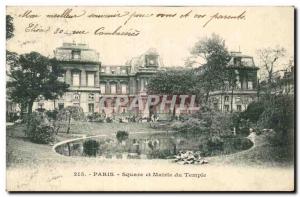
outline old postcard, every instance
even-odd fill
[[[294,191],[294,144],[294,94],[294,7],[223,7],[155,6],[115,7],[83,6],[7,6],[6,11],[6,151],[6,169],[7,191],[199,191]]]

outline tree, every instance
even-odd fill
[[[236,78],[237,76],[234,69],[227,69],[225,73],[224,73],[226,82],[228,82],[228,84],[227,84],[231,91],[231,101],[230,106],[231,104],[231,109],[230,111],[232,114],[233,110],[233,103],[234,89],[236,88],[237,84],[237,78]]]
[[[256,123],[259,119],[260,116],[264,111],[267,105],[265,102],[266,101],[257,101],[250,103],[245,111],[240,114],[241,118],[251,121],[252,123]]]
[[[13,30],[14,32],[13,17],[9,15],[6,15],[6,40],[7,40],[13,37],[14,35]]]
[[[59,111],[57,115],[57,121],[67,121],[67,128],[66,133],[68,134],[70,133],[70,129],[71,119],[77,120],[81,120],[84,116],[83,109],[81,107],[77,106],[69,106]],[[57,127],[56,131],[57,133],[59,129],[61,124],[56,124],[58,128]]]
[[[260,128],[263,129],[273,129],[276,133],[277,140],[276,141],[283,144],[291,144],[293,143],[294,127],[294,96],[292,95],[278,95],[270,102],[266,100],[265,103],[264,110],[261,114],[257,123]]]
[[[267,82],[270,84],[273,81],[275,73],[276,73],[278,68],[280,58],[284,57],[286,53],[286,49],[282,47],[277,46],[276,48],[263,48],[258,50],[257,53],[259,57],[261,64],[261,70],[266,73]]]
[[[230,59],[230,55],[225,45],[225,41],[219,36],[215,34],[211,34],[213,35],[209,38],[204,38],[195,43],[191,53],[195,58],[201,58],[204,63],[200,69],[204,70],[203,71],[201,77],[201,83],[206,95],[205,98],[205,102],[207,102],[209,97],[210,92],[220,88],[224,87],[224,82],[225,72],[226,66]]]
[[[199,98],[201,94],[201,90],[199,87],[199,81],[198,76],[196,70],[192,69],[185,69],[181,70],[171,70],[158,72],[157,74],[152,77],[147,86],[147,88],[148,94],[169,95],[195,95]],[[172,113],[173,118],[175,115],[175,107],[174,107]]]
[[[163,71],[159,72],[151,78],[147,86],[147,90],[149,94],[160,94],[173,95],[188,94],[192,94],[197,93],[195,86],[197,82],[197,78],[195,70],[191,69],[186,69],[182,70],[173,70]]]
[[[40,96],[42,96],[46,99],[57,99],[57,97],[62,95],[68,88],[67,84],[58,80],[58,77],[61,76],[62,72],[57,65],[55,59],[50,59],[36,52],[30,52],[32,53],[20,55],[19,58],[15,58],[10,66],[11,66],[9,76],[11,80],[7,82],[7,86],[10,90],[10,97],[12,101],[20,104],[26,106],[29,114],[32,112],[32,107],[35,100]]]

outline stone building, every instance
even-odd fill
[[[251,102],[257,98],[257,75],[258,67],[256,67],[252,56],[243,55],[241,52],[231,52],[231,59],[227,66],[228,71],[234,71],[236,79],[235,81],[235,85],[233,88],[228,85],[222,90],[215,91],[210,93],[210,101],[215,109],[223,112],[240,111],[244,111]],[[225,84],[229,84],[229,82],[225,80]]]
[[[55,57],[58,61],[61,68],[65,71],[63,77],[59,80],[63,80],[70,85],[69,90],[60,98],[54,101],[46,101],[41,98],[34,104],[34,109],[41,108],[49,109],[51,110],[56,108],[61,109],[67,106],[80,106],[84,112],[92,113],[94,112],[110,114],[111,113],[115,113],[114,108],[106,109],[100,109],[100,99],[103,97],[111,98],[111,102],[113,102],[114,98],[120,96],[127,96],[130,98],[138,95],[142,97],[147,95],[146,92],[146,87],[150,77],[160,69],[162,64],[158,54],[154,49],[150,49],[146,53],[134,58],[122,65],[103,65],[99,60],[99,55],[95,50],[88,48],[88,45],[84,44],[68,43],[64,43],[61,47],[56,48],[54,52]],[[121,112],[126,112],[127,108],[126,106],[121,107]],[[111,104],[108,99],[108,104]]]
[[[58,61],[60,67],[65,71],[63,77],[59,78],[70,85],[69,90],[60,98],[54,101],[46,101],[41,98],[34,104],[33,109],[42,108],[50,110],[57,108],[61,109],[67,106],[80,106],[84,112],[89,113],[95,112],[108,114],[121,113],[126,113],[129,106],[121,106],[118,110],[113,107],[107,108],[101,107],[100,99],[104,97],[110,98],[105,101],[104,105],[114,106],[116,97],[127,96],[130,100],[137,96],[142,97],[144,104],[147,96],[147,86],[148,82],[153,75],[160,70],[164,70],[159,54],[152,48],[143,54],[130,60],[123,65],[110,65],[102,64],[99,60],[99,55],[95,50],[91,49],[86,44],[64,43],[61,47],[55,48],[54,53],[55,57]],[[245,110],[248,104],[256,98],[257,70],[252,57],[243,55],[238,52],[231,54],[232,58],[228,65],[228,69],[234,69],[237,80],[237,85],[232,94],[231,90],[227,89],[220,91],[215,91],[210,94],[210,100],[212,104],[217,110],[224,111],[231,111],[231,99],[233,99],[233,103],[232,107],[233,111],[241,111]],[[144,113],[144,116],[148,116],[150,112],[141,112],[140,108],[136,108],[132,111],[139,114]],[[161,113],[170,113],[170,110],[165,109],[157,112]]]
[[[281,80],[282,88],[281,86],[282,92],[283,94],[287,94],[294,95],[294,90],[295,92],[294,88],[295,82],[294,78],[295,70],[294,72],[294,67],[293,65],[290,69],[285,71],[283,76]]]

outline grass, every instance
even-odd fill
[[[77,134],[83,134],[88,136],[105,134],[103,135],[114,135],[120,130],[126,131],[130,133],[155,133],[160,131],[150,128],[149,123],[102,123],[82,122],[72,122],[71,125],[71,129],[70,133]],[[67,128],[62,128],[61,130],[60,128],[60,132],[65,132]]]
[[[24,132],[25,126],[21,124],[12,125],[7,127],[7,166],[18,165],[36,165],[40,163],[44,163],[65,162],[74,161],[67,157],[62,157],[53,151],[51,145],[36,144],[31,142],[25,137]],[[240,152],[235,154],[219,156],[210,158],[211,163],[221,164],[254,165],[283,166],[292,165],[293,161],[292,156],[293,155],[292,151],[293,147],[289,148],[284,146],[273,146],[267,143],[267,137],[263,135],[257,137],[256,146],[248,150]],[[68,139],[76,138],[80,135],[92,136],[95,135],[108,135],[115,136],[118,130],[123,130],[129,132],[129,136],[135,133],[143,133],[143,135],[152,135],[156,133],[166,132],[165,131],[161,131],[150,128],[148,123],[101,123],[79,122],[73,122],[71,125],[71,134],[59,133],[56,137],[56,142],[62,141]],[[66,127],[60,130],[65,131]]]
[[[115,172],[143,172],[145,167],[151,172],[179,172],[183,173],[188,172],[204,172],[208,174],[210,182],[206,185],[202,185],[208,181],[192,181],[190,185],[198,184],[198,188],[206,188],[209,186],[219,184],[220,188],[229,184],[228,189],[232,189],[232,184],[228,180],[228,176],[235,177],[233,179],[247,181],[251,184],[255,182],[259,187],[253,190],[263,189],[260,187],[265,183],[269,183],[263,186],[268,186],[272,180],[278,185],[272,190],[280,190],[280,189],[277,182],[284,176],[286,180],[292,180],[293,174],[293,166],[288,166],[291,168],[280,168],[285,164],[282,159],[284,155],[273,157],[275,151],[277,153],[279,147],[272,147],[268,144],[264,143],[264,139],[261,138],[256,147],[245,151],[230,155],[207,158],[210,164],[201,166],[195,165],[186,166],[177,164],[167,160],[108,160],[96,158],[82,157],[69,157],[60,155],[54,152],[51,145],[37,144],[30,142],[24,135],[24,125],[17,124],[12,126],[7,127],[7,186],[7,190],[20,191],[33,191],[38,190],[47,191],[80,190],[97,191],[107,189],[111,186],[117,188],[130,179],[119,177],[111,181],[102,182],[100,177],[92,177],[96,184],[86,184],[87,179],[73,176],[74,172],[81,171],[91,172],[99,170],[109,170]],[[67,139],[77,138],[76,134],[98,135],[99,134],[113,134],[118,130],[127,130],[130,134],[142,132],[154,133],[158,131],[152,129],[145,124],[91,123],[81,123],[73,122],[71,129],[71,134],[60,133],[57,137],[57,141],[61,141]],[[131,178],[131,183],[136,188],[144,188],[141,186],[149,184],[148,179],[138,179],[138,182],[133,183]],[[291,188],[289,182],[283,182],[280,186],[286,190],[286,184]],[[161,180],[164,184],[165,179],[156,179],[157,183]],[[267,168],[271,164],[278,168]],[[243,164],[242,169],[237,165]],[[245,178],[245,174],[252,175]],[[250,190],[248,186],[244,189]],[[188,180],[186,179],[177,179],[180,180]]]
[[[26,128],[24,124],[15,124],[17,125],[7,126],[7,136],[6,140],[7,148],[7,166],[22,165],[36,165],[39,163],[44,163],[67,162],[71,160],[66,157],[62,157],[53,151],[51,145],[40,144],[36,144],[29,141],[26,137],[24,133],[25,128]],[[70,134],[63,133],[59,133],[56,137],[56,143],[65,140],[74,138],[78,138],[78,135],[84,135],[88,136],[99,135],[110,135],[115,136],[118,130],[123,130],[129,132],[129,135],[135,133],[146,133],[150,134],[154,133],[163,132],[150,128],[148,123],[132,123],[128,124],[120,123],[101,123],[79,122],[72,122],[71,127]],[[59,131],[65,132],[67,128],[63,128]]]
[[[293,144],[285,145],[275,145],[271,144],[268,135],[263,134],[256,137],[255,142],[255,146],[247,150],[234,154],[230,155],[226,155],[213,158],[212,161],[222,164],[227,164],[234,163],[238,165],[244,165],[246,164],[250,166],[265,166],[284,167],[293,166],[294,162],[293,157],[294,152],[293,151],[294,147]]]

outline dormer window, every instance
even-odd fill
[[[151,60],[149,61],[150,65],[154,65],[154,60]]]
[[[75,50],[73,51],[72,52],[72,59],[75,60],[80,60],[80,51],[76,50]]]
[[[146,66],[151,66],[149,67],[156,66],[157,66],[157,60],[158,56],[154,55],[146,55],[145,59],[146,57]]]
[[[242,64],[242,66],[251,67],[253,67],[254,63],[253,62],[253,58],[243,58],[241,62]]]

